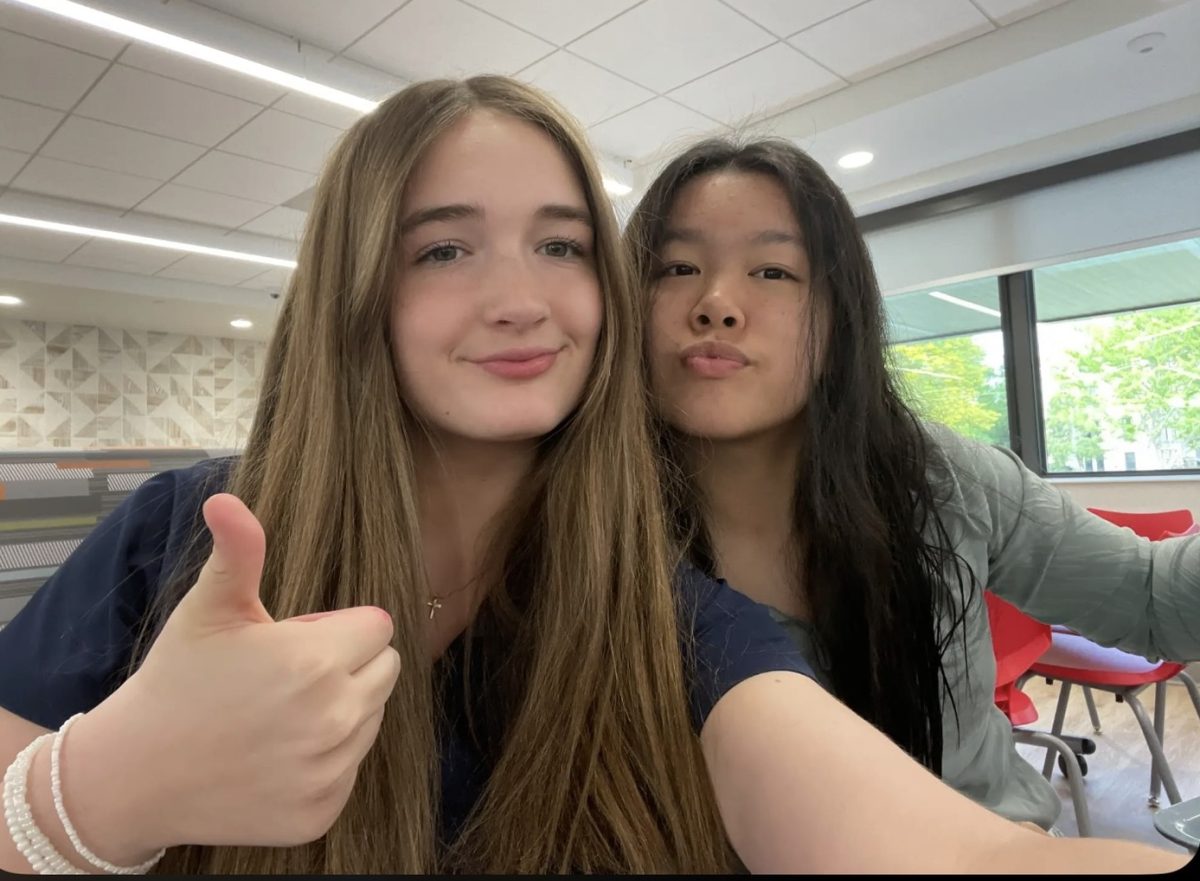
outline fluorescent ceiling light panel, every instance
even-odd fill
[[[13,0],[18,3],[57,15],[211,64],[366,113],[374,109],[378,103],[245,58],[68,0]]]
[[[969,309],[998,318],[1001,318],[1001,313],[997,310],[946,294],[940,291],[933,291],[928,293],[930,296],[961,307]]]
[[[128,243],[217,257],[292,269],[296,266],[296,261],[238,251],[125,233],[9,214],[0,214],[0,224],[4,224]]]
[[[380,102],[365,98],[184,38],[68,0],[12,0],[18,3],[149,44],[208,63],[365,113],[373,111]],[[614,196],[626,196],[633,188],[606,176],[604,182],[606,190]]]

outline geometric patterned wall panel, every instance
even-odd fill
[[[257,398],[258,382],[266,350],[264,342],[34,321],[2,320],[0,324],[0,449],[82,449],[139,447],[242,448],[247,440]]]

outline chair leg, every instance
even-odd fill
[[[1094,733],[1101,733],[1101,725],[1094,699],[1093,693],[1091,688],[1085,686],[1082,688],[1091,721],[1094,729]]]
[[[1056,737],[1061,734],[1068,705],[1071,688],[1071,683],[1062,680],[1059,699],[1057,705],[1051,733]],[[1054,758],[1052,752],[1048,751],[1043,767],[1042,773],[1046,780],[1050,780],[1053,772]]]
[[[1083,788],[1083,775],[1074,752],[1058,737],[1044,733],[1014,729],[1013,734],[1015,742],[1046,748],[1048,758],[1052,763],[1056,753],[1061,756],[1067,769],[1066,776],[1073,803],[1080,837],[1090,837],[1092,833],[1089,808]]]
[[[1142,705],[1131,689],[1123,695],[1125,701],[1133,712],[1143,733],[1152,756],[1152,760],[1157,766],[1169,799],[1172,804],[1176,804],[1181,800],[1179,792],[1164,754],[1161,743],[1157,736],[1155,729]]]
[[[1165,711],[1167,699],[1166,681],[1155,683],[1154,729],[1160,743],[1165,744]],[[1151,767],[1149,802],[1150,806],[1157,806],[1159,802],[1161,771],[1158,761],[1153,760]]]
[[[1174,677],[1182,682],[1187,689],[1190,698],[1198,717],[1200,717],[1200,688],[1192,677],[1186,671],[1181,671]]]

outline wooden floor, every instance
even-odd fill
[[[1084,781],[1094,836],[1138,840],[1183,852],[1157,833],[1153,824],[1154,809],[1148,806],[1150,755],[1135,717],[1127,705],[1116,703],[1112,695],[1094,691],[1102,732],[1094,735],[1082,693],[1076,686],[1072,691],[1064,726],[1064,733],[1090,737],[1096,742],[1096,752],[1087,757],[1088,771]],[[1168,685],[1164,750],[1182,798],[1200,796],[1200,722],[1183,685]],[[1025,727],[1048,732],[1052,724],[1060,685],[1047,686],[1042,678],[1029,681],[1023,690],[1036,702],[1040,720]],[[1064,806],[1057,825],[1066,835],[1077,835],[1074,807],[1064,777],[1055,769],[1053,781]],[[1040,769],[1046,753],[1043,749],[1020,745],[1017,750]],[[1139,696],[1149,716],[1153,719],[1154,693],[1151,687]],[[1160,796],[1160,805],[1170,805],[1164,790]]]

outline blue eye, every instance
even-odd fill
[[[418,262],[446,263],[453,262],[458,256],[463,249],[457,245],[447,244],[438,244],[428,249],[418,258]]]

